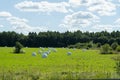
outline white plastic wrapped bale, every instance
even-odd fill
[[[70,52],[67,53],[68,56],[73,54]]]
[[[37,56],[36,52],[34,52],[33,51],[32,56]]]
[[[88,49],[82,49],[83,53],[84,52]]]
[[[73,50],[76,50],[76,48],[73,48]]]
[[[25,53],[25,50],[21,50],[21,53]]]
[[[47,51],[43,53],[46,54],[48,55],[50,53]]]
[[[53,52],[57,52],[57,50],[53,48],[52,50]]]
[[[48,55],[45,53],[43,53],[42,56],[42,58],[47,58]]]
[[[40,50],[39,49],[38,54],[41,54],[43,52]]]
[[[46,50],[43,48],[42,48],[41,47],[42,51]]]
[[[46,51],[50,54],[51,52],[51,50]]]

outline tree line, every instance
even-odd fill
[[[74,32],[67,31],[62,33],[56,31],[52,32],[54,31],[40,32],[38,33],[34,32],[30,32],[26,35],[25,35],[21,33],[20,34],[13,31],[9,32],[11,31],[6,32],[4,31],[5,32],[0,32],[0,46],[7,46],[11,47],[15,45],[15,42],[19,42],[25,46],[30,47],[67,47],[68,45],[72,45],[78,43],[88,43],[92,41],[92,42],[96,44],[97,43],[101,43],[99,44],[103,45],[107,43],[110,45],[115,42],[117,42],[120,46],[120,31],[106,32],[108,31],[94,32],[83,32],[79,30]]]

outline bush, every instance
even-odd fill
[[[111,48],[109,44],[104,44],[101,48],[101,54],[110,54],[111,52]]]
[[[15,47],[15,51],[13,52],[18,53],[20,53],[22,48],[23,48],[23,46],[20,42],[16,42]]]
[[[69,45],[68,48],[75,48],[75,45]]]
[[[113,50],[117,50],[116,49],[118,45],[117,41],[116,43],[115,41],[114,43],[112,43],[111,47]]]
[[[120,52],[120,47],[119,45],[116,49],[116,51]]]
[[[77,43],[73,45],[69,45],[68,48],[76,48],[81,49],[79,48],[84,48],[88,49],[93,47],[93,43],[91,42],[89,43]]]
[[[97,43],[97,48],[100,48],[101,47],[101,43]]]
[[[92,41],[90,42],[87,44],[86,44],[88,48],[92,48],[93,46],[93,42]]]

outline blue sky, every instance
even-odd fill
[[[1,1],[0,2],[0,32],[5,31],[15,31],[15,32],[27,34],[29,32],[33,32],[48,31],[57,31],[64,32],[68,30],[71,31],[81,30],[82,31],[98,32],[99,31],[106,30],[110,32],[114,30],[120,30],[120,0],[3,0]]]

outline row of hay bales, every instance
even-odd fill
[[[54,48],[48,48],[47,52],[44,48],[40,48],[40,50],[38,52],[39,55],[40,53],[42,58],[47,58],[50,53],[52,52],[56,52],[58,51]],[[36,52],[32,52],[32,56],[37,56],[37,53]]]
[[[36,54],[41,55],[42,58],[47,58],[50,53],[56,53],[58,51],[54,48],[48,48],[48,50],[45,50],[45,48],[40,47],[37,53],[36,52],[32,52],[32,56],[36,56],[38,55]],[[72,55],[72,52],[68,52],[66,53],[68,56]],[[83,52],[87,51],[85,50],[87,49],[82,49]],[[23,53],[25,53],[25,50],[22,50]],[[65,48],[68,50],[70,48]],[[74,47],[73,50],[76,50]]]
[[[45,48],[40,48],[40,50],[38,50],[38,54],[42,54],[41,55],[42,58],[47,58],[49,54],[54,52],[55,53],[58,51],[54,48],[48,48],[48,50],[43,49]],[[36,52],[32,52],[32,56],[37,56],[37,53]],[[68,52],[66,53],[68,56],[72,55],[72,52]]]

